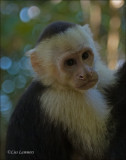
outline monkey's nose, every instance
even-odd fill
[[[79,75],[79,79],[82,80],[86,80],[87,79],[87,75],[86,74],[84,75]]]
[[[83,75],[79,75],[79,79],[82,80],[88,80],[86,79],[91,78],[93,73],[91,72],[93,71],[89,72]]]

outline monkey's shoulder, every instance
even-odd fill
[[[26,124],[31,122],[31,123],[39,118],[42,113],[40,106],[41,105],[40,100],[40,98],[43,93],[45,89],[45,87],[38,81],[33,81],[25,91],[24,93],[19,100],[17,104],[11,117],[10,122],[18,121],[16,122],[20,123],[20,121],[23,125],[23,123],[27,123]]]
[[[108,104],[112,107],[111,110],[111,117],[112,121],[118,126],[116,127],[117,133],[118,133],[122,135],[123,134],[125,138],[125,144],[126,142],[126,126],[125,128],[126,124],[126,62],[125,62],[122,67],[119,68],[115,75],[116,76],[116,80],[114,84],[109,86],[105,89],[105,92]],[[122,132],[119,131],[123,130],[122,131]]]
[[[108,103],[112,106],[111,113],[110,121],[108,125],[109,131],[110,136],[113,131],[113,127],[111,130],[111,125],[112,127],[114,123],[115,128],[114,130],[114,134],[110,140],[109,152],[108,157],[111,159],[118,159],[122,160],[126,159],[126,122],[126,63],[124,63],[124,65],[120,68],[118,70],[116,74],[114,75],[117,77],[116,81],[114,85],[108,87],[106,92]]]
[[[119,68],[115,75],[116,79],[115,83],[112,85],[108,85],[105,89],[105,94],[107,98],[108,101],[113,103],[111,104],[114,105],[112,104],[117,105],[122,103],[120,102],[125,103],[125,107],[126,105],[126,62],[125,62],[122,67]]]
[[[71,145],[70,145],[66,135],[63,130],[61,125],[55,125],[49,118],[46,114],[41,105],[40,98],[46,88],[39,82],[35,81],[26,89],[26,91],[25,92],[20,99],[13,113],[9,122],[9,124],[7,136],[7,141],[6,150],[14,149],[15,150],[20,150],[24,151],[27,150],[34,151],[34,155],[11,155],[7,154],[7,159],[11,159],[12,158],[13,160],[17,158],[20,159],[24,159],[28,157],[28,159],[42,159],[40,158],[51,159],[48,157],[52,157],[52,159],[59,159],[59,157],[64,157],[60,159],[67,159],[67,155],[69,158],[71,147]],[[25,158],[22,157],[24,156]]]

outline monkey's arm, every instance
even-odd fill
[[[38,82],[33,82],[31,86],[30,86],[22,97],[17,106],[11,118],[9,125],[7,137],[6,154],[6,160],[60,160],[65,160],[69,159],[70,153],[70,149],[69,151],[70,146],[63,132],[61,127],[54,126],[49,120],[47,116],[45,115],[44,111],[41,110],[40,105],[40,96],[42,93],[44,89],[42,85]]]

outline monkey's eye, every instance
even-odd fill
[[[89,51],[85,51],[82,55],[82,59],[84,60],[88,59],[89,55]]]
[[[66,60],[65,64],[68,66],[72,66],[77,63],[76,62],[74,59],[69,59],[67,60]]]

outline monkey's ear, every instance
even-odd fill
[[[38,56],[38,54],[35,48],[33,49],[32,49],[26,52],[26,55],[30,57],[31,63],[34,70],[36,72],[37,72],[39,75],[42,67],[41,63],[42,64],[41,60]]]
[[[29,50],[24,54],[29,57],[30,57],[30,55],[34,53],[35,51],[36,53],[36,49],[34,48]]]
[[[90,28],[88,24],[87,24],[83,26],[84,31],[86,31],[92,38],[93,35]]]

